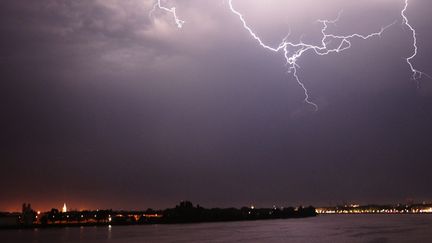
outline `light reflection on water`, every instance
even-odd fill
[[[237,222],[190,224],[184,225],[154,225],[132,226],[77,227],[27,230],[0,230],[0,242],[22,243],[27,242],[39,243],[52,242],[90,242],[94,243],[105,242],[119,243],[142,242],[292,242],[296,243],[311,242],[421,242],[432,242],[432,215],[325,215],[314,218],[279,220]]]

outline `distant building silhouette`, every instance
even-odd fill
[[[28,226],[32,225],[36,217],[36,212],[31,208],[31,204],[26,204],[25,202],[22,206],[22,212],[21,223],[26,226]]]

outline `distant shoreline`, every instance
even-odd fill
[[[331,214],[327,213],[323,213],[313,216],[290,217],[288,218],[265,218],[251,219],[229,220],[222,220],[185,222],[172,222],[138,223],[105,223],[107,222],[99,223],[75,223],[53,224],[41,225],[43,224],[36,224],[27,226],[23,225],[11,226],[0,226],[0,230],[24,230],[45,229],[66,228],[89,227],[100,227],[123,226],[140,226],[149,225],[147,226],[156,225],[188,225],[193,224],[212,223],[235,222],[267,221],[274,220],[283,220],[296,219],[311,218],[319,216],[357,216],[366,215],[371,216],[384,215],[389,216],[416,215],[423,216],[428,215],[432,215],[432,213],[335,213]]]
[[[312,218],[320,215],[316,215],[314,216],[295,217],[285,218],[268,218],[254,219],[232,220],[208,221],[184,222],[170,222],[148,223],[84,223],[80,224],[76,223],[64,224],[51,224],[45,225],[37,224],[26,226],[22,225],[16,226],[0,226],[0,230],[23,230],[44,229],[67,228],[72,227],[70,228],[85,227],[99,227],[122,226],[143,226],[148,225],[146,226],[157,225],[186,225],[208,223],[213,223],[236,222],[243,222],[260,221],[283,220],[297,219],[308,218]]]
[[[104,210],[82,211],[67,211],[66,203],[63,210],[53,209],[47,212],[36,212],[32,210],[30,204],[23,204],[23,213],[7,213],[0,216],[0,229],[24,229],[66,227],[105,226],[116,225],[141,225],[198,223],[264,220],[313,217],[317,215],[316,209],[312,206],[306,207],[279,207],[267,208],[243,207],[239,209],[235,208],[205,208],[198,205],[194,205],[188,201],[183,201],[177,206],[163,210],[156,210],[148,209],[145,211],[124,211]]]

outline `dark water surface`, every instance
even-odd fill
[[[345,242],[432,242],[432,215],[322,215],[314,218],[237,222],[192,224],[182,225],[153,225],[131,226],[93,227],[79,227],[21,230],[0,230],[0,242],[11,243],[17,242],[21,243],[58,242],[90,242],[94,243],[107,242],[119,243],[142,242],[276,242],[330,242],[334,243]]]

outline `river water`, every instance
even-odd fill
[[[267,242],[297,242],[301,243],[326,242],[336,243],[345,242],[432,242],[432,215],[322,215],[315,218],[234,222],[189,224],[177,225],[160,225],[85,227],[78,227],[43,229],[17,230],[0,230],[0,242],[11,243],[17,242],[21,243],[80,242],[97,243],[104,242],[121,243],[144,242]]]

